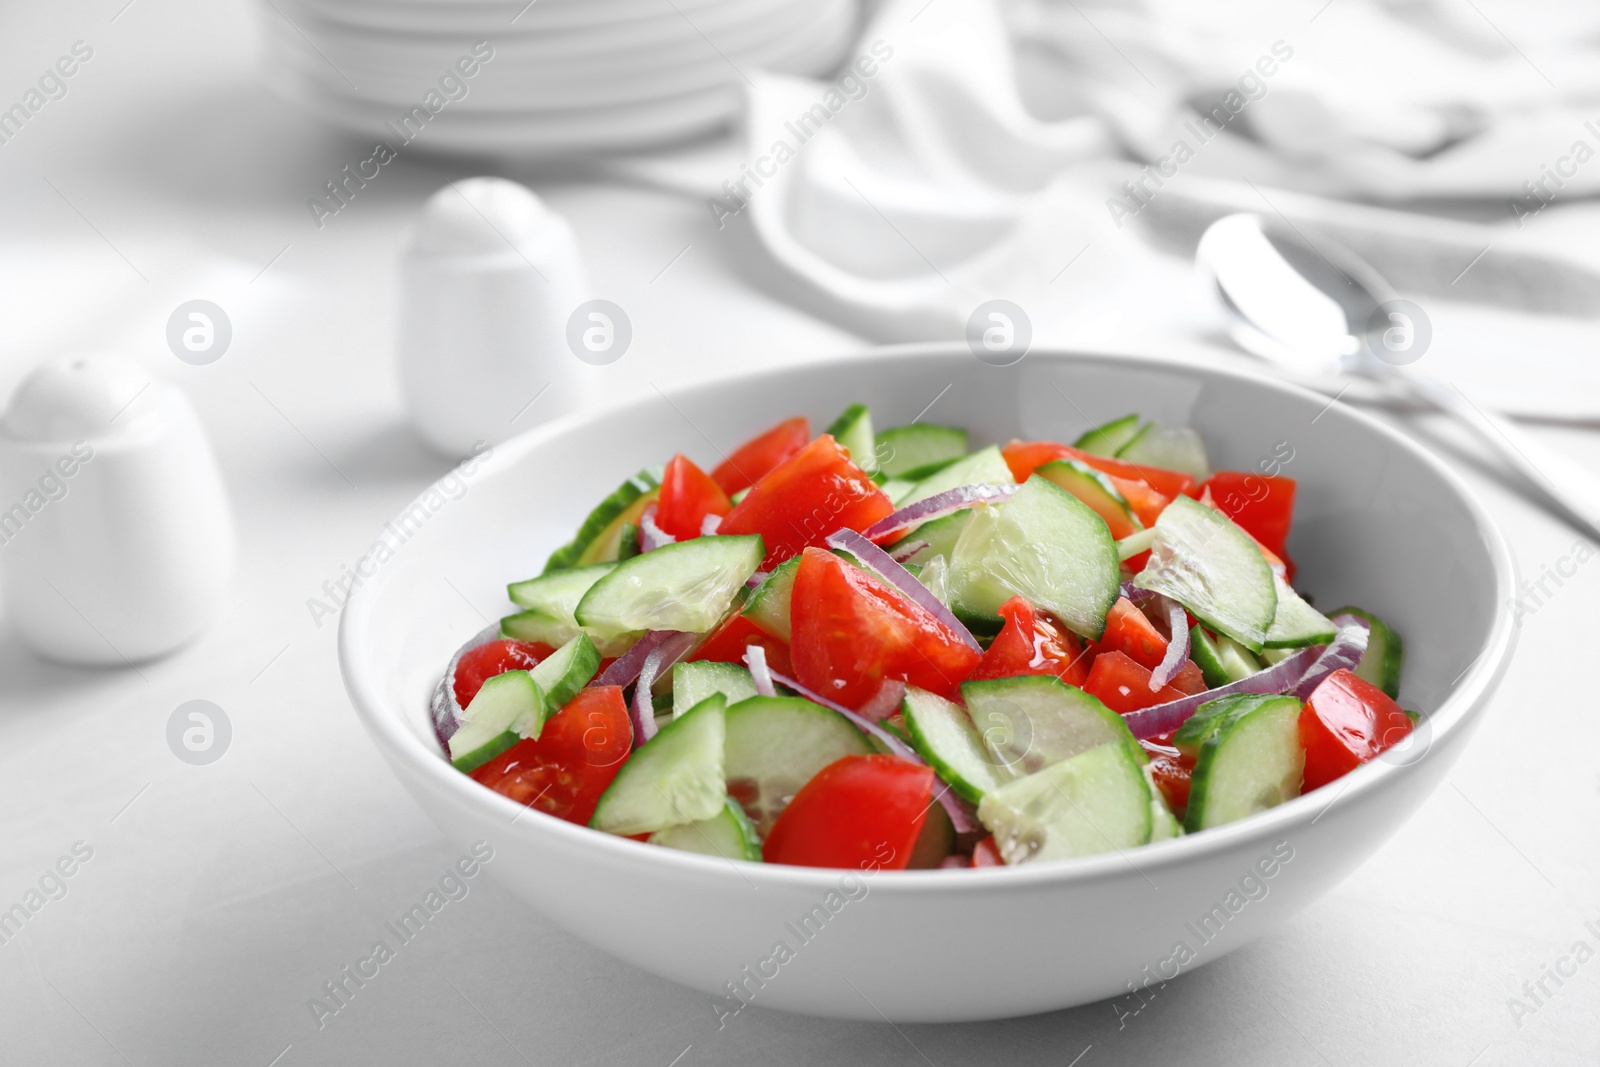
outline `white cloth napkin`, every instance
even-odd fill
[[[1057,96],[1104,118],[1129,150],[1148,162],[1166,156],[1179,138],[1197,139],[1186,128],[1234,97],[1224,109],[1231,135],[1208,143],[1186,167],[1216,176],[1247,177],[1259,184],[1385,201],[1430,197],[1480,197],[1509,201],[1515,197],[1535,211],[1541,202],[1600,191],[1600,6],[1572,0],[1317,0],[1288,4],[1275,0],[1198,4],[1185,0],[1016,0],[1009,11],[1019,37],[1055,59]],[[1523,186],[1544,180],[1546,167],[1561,171],[1536,194]]]
[[[1600,148],[1600,105],[1591,136],[1576,110],[1600,77],[1577,64],[1582,50],[1548,34],[1527,56],[1569,89],[1553,92],[1515,47],[1425,3],[1385,6],[1365,0],[1336,0],[1322,12],[1258,4],[1186,6],[1178,0],[887,0],[869,21],[850,60],[830,82],[752,72],[747,112],[731,153],[611,164],[612,170],[676,186],[702,198],[718,225],[749,236],[751,257],[780,270],[783,297],[876,341],[957,339],[986,301],[1009,300],[1028,318],[1034,342],[1216,358],[1229,351],[1212,298],[1197,285],[1190,261],[1204,225],[1230,211],[1285,212],[1307,231],[1338,239],[1366,257],[1433,317],[1436,367],[1509,411],[1579,419],[1600,416],[1600,371],[1592,362],[1600,276],[1553,259],[1517,258],[1500,229],[1327,200],[1313,194],[1512,196],[1521,180],[1519,139],[1566,122]],[[1575,197],[1582,178],[1600,188],[1600,157],[1558,192]],[[1508,348],[1537,355],[1549,374],[1505,358]],[[1382,393],[1357,381],[1347,396],[1375,400]],[[1305,383],[1337,393],[1351,383],[1327,378]],[[1128,152],[1152,161],[1146,178]]]

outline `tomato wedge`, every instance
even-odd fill
[[[998,609],[1006,623],[966,680],[977,680],[1034,675],[1048,675],[1057,677],[1066,684],[1081,686],[1089,674],[1089,658],[1078,638],[1022,597],[1016,596],[1007,601]]]
[[[709,661],[745,665],[744,657],[747,646],[758,645],[764,650],[769,669],[793,677],[794,673],[788,645],[778,638],[768,634],[743,615],[734,615],[712,634],[688,657],[689,661]]]
[[[463,654],[456,667],[453,690],[460,708],[466,708],[488,678],[513,670],[530,670],[555,650],[547,644],[514,640],[498,640],[485,643]]]
[[[519,803],[580,825],[588,825],[599,799],[629,755],[632,747],[632,728],[620,686],[597,686],[584,689],[545,724],[538,739],[526,739],[470,773],[474,779]]]
[[[1131,463],[1113,458],[1094,455],[1064,444],[1049,441],[1029,442],[1014,440],[1001,451],[1017,482],[1023,482],[1039,466],[1057,459],[1076,459],[1103,473],[1132,481],[1143,481],[1156,491],[1169,498],[1181,494],[1196,495],[1197,491],[1194,478],[1187,474]]]
[[[1172,744],[1172,733],[1168,733],[1139,742],[1147,754],[1152,778],[1175,816],[1181,820],[1187,807],[1194,764]]]
[[[754,484],[784,461],[802,449],[811,439],[808,420],[803,417],[796,417],[783,422],[743,444],[712,471],[711,477],[725,494],[731,495]]]
[[[1143,525],[1147,528],[1153,526],[1171,498],[1159,492],[1142,480],[1126,478],[1111,474],[1105,475],[1127,501],[1130,507]]]
[[[894,511],[891,501],[868,476],[849,460],[847,451],[828,434],[823,434],[761,478],[747,496],[724,517],[719,535],[761,534],[768,551],[761,568],[766,571],[809,547],[823,545],[828,535],[844,527],[860,532]]]
[[[665,467],[655,517],[656,526],[679,541],[700,537],[703,520],[708,515],[725,516],[733,506],[728,496],[715,481],[682,454],[676,454]]]
[[[1408,736],[1414,728],[1411,718],[1381,690],[1345,668],[1332,673],[1310,694],[1298,721],[1300,740],[1306,751],[1303,792],[1308,792],[1337,779]]]
[[[1205,484],[1216,506],[1254,537],[1264,547],[1278,557],[1284,557],[1286,540],[1291,526],[1296,488],[1296,480],[1282,476],[1269,476],[1252,472],[1216,471]]]
[[[1136,662],[1152,671],[1161,663],[1167,651],[1168,642],[1147,616],[1125,597],[1119,597],[1107,615],[1106,626],[1099,645],[1102,649],[1122,652]]]
[[[1117,713],[1124,714],[1204,691],[1205,685],[1199,668],[1188,660],[1170,683],[1158,691],[1152,692],[1149,685],[1151,672],[1120,651],[1108,651],[1096,656],[1088,678],[1082,688]]]
[[[991,835],[978,842],[974,849],[970,864],[971,868],[978,868],[1005,865],[994,837]]]
[[[956,700],[957,688],[979,662],[980,655],[930,613],[884,583],[825,550],[807,548],[797,569],[791,600],[791,657],[799,683],[848,707],[861,708],[877,694],[885,680],[900,680]]]
[[[848,755],[823,768],[801,788],[777,819],[763,846],[763,858],[768,862],[817,867],[905,869],[911,858],[932,802],[935,775],[931,768],[890,754]]]

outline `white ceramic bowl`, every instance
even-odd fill
[[[1115,996],[1213,959],[1268,931],[1334,885],[1380,845],[1441,780],[1464,746],[1512,652],[1512,562],[1502,536],[1462,482],[1429,453],[1359,412],[1293,386],[1169,361],[1038,351],[1004,370],[979,363],[962,345],[895,348],[843,362],[717,381],[626,406],[570,416],[503,445],[459,486],[437,493],[407,528],[409,539],[353,594],[342,616],[340,653],[346,685],[361,718],[400,779],[449,836],[463,845],[485,838],[497,851],[491,873],[537,909],[607,952],[735,1006],[732,982],[756,1005],[830,1016],[903,1021],[958,1021],[1030,1014]],[[868,401],[880,426],[908,422],[937,397],[926,419],[970,428],[977,443],[1023,438],[1073,439],[1083,428],[1131,410],[1200,428],[1218,468],[1244,469],[1292,449],[1284,472],[1300,482],[1291,548],[1302,586],[1322,607],[1359,603],[1392,622],[1406,638],[1403,702],[1428,714],[1409,749],[1360,768],[1335,785],[1226,827],[1124,853],[1035,866],[967,871],[880,872],[858,879],[844,872],[722,861],[614,838],[524,809],[449,768],[429,730],[428,695],[451,652],[482,624],[465,614],[454,585],[487,612],[506,610],[501,586],[535,573],[593,503],[636,469],[682,451],[705,463],[781,418],[802,412],[821,428],[850,401]]]

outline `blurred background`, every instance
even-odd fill
[[[1525,575],[1592,552],[1591,534],[1463,426],[1382,379],[1345,376],[1344,328],[1294,333],[1338,305],[1286,282],[1252,312],[1200,240],[1214,221],[1245,212],[1322,259],[1351,253],[1383,279],[1371,313],[1405,307],[1403,356],[1589,471],[1600,469],[1600,209],[1600,8],[1502,0],[1303,0],[1199,5],[1168,0],[69,0],[0,10],[0,379],[3,509],[34,489],[41,442],[94,415],[162,438],[133,496],[69,477],[30,522],[61,522],[76,491],[129,538],[84,547],[66,530],[40,551],[59,567],[168,583],[178,607],[105,624],[7,576],[0,628],[0,908],[31,893],[64,855],[78,860],[22,931],[0,944],[0,1061],[13,1063],[683,1062],[1079,1062],[1268,1062],[1583,1063],[1599,1057],[1600,967],[1581,973],[1531,1019],[1509,1014],[1506,1002],[1600,915],[1595,863],[1571,836],[1600,813],[1593,768],[1548,775],[1549,739],[1531,743],[1520,715],[1565,700],[1600,582],[1585,568],[1522,614],[1521,650],[1491,721],[1446,788],[1358,874],[1282,932],[1172,986],[1165,1021],[1125,1026],[1103,1005],[1009,1023],[910,1031],[759,1013],[720,1033],[699,996],[633,971],[564,934],[482,879],[416,957],[320,1027],[305,1003],[367,948],[370,917],[399,910],[456,857],[379,762],[348,709],[334,655],[335,616],[375,530],[463,456],[576,408],[787,362],[828,366],[873,343],[961,339],[989,301],[1009,301],[1036,345],[1159,352],[1285,376],[1390,418],[1450,456],[1502,518]],[[216,734],[204,761],[173,739],[176,711],[200,700]],[[457,258],[498,256],[489,304],[467,306]],[[1237,1010],[1247,968],[1284,1010]],[[42,384],[22,388],[43,362],[97,353]],[[486,1030],[440,974],[499,1011]],[[484,610],[462,598],[461,632],[478,630]],[[1,544],[0,575],[21,557]]]

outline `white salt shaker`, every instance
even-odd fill
[[[0,602],[21,639],[43,657],[68,663],[106,666],[129,665],[171,652],[196,636],[209,622],[225,593],[236,561],[235,531],[222,479],[205,432],[186,396],[173,385],[155,380],[135,362],[111,353],[68,356],[44,364],[23,381],[0,420]]]
[[[431,196],[402,259],[399,341],[399,378],[414,427],[431,446],[449,456],[464,456],[482,443],[495,444],[593,399],[601,383],[595,361],[574,355],[568,325],[584,313],[590,287],[570,225],[523,185],[501,178],[481,177],[452,183]]]

